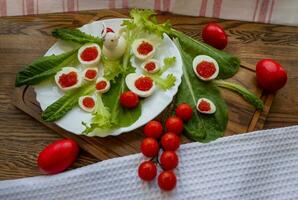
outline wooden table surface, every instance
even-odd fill
[[[118,10],[116,11],[102,10],[100,11],[94,11],[60,14],[52,14],[18,17],[6,17],[0,18],[0,180],[10,179],[40,175],[36,165],[36,159],[39,152],[48,144],[60,138],[58,135],[13,106],[12,102],[15,78],[15,74],[25,65],[44,54],[47,50],[56,40],[51,36],[51,32],[54,28],[61,27],[78,27],[90,21],[94,16],[99,15],[103,18],[111,16],[120,16],[128,14],[128,10]],[[216,21],[226,28],[228,35],[233,36],[225,50],[239,56],[241,60],[254,65],[259,59],[266,58],[273,58],[279,60],[288,72],[288,84],[276,94],[270,113],[265,124],[265,128],[270,128],[281,127],[298,124],[298,44],[298,27],[293,27],[277,25],[270,25],[227,20],[221,20],[209,18],[179,16],[179,15],[163,14],[158,15],[160,20],[164,20],[169,19],[176,29],[182,30],[196,38],[200,38],[200,33],[203,26],[210,21]],[[87,153],[82,151],[73,168],[87,165],[99,161]]]

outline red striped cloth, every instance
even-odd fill
[[[283,24],[298,25],[298,0],[248,0],[244,1],[238,0],[191,0],[187,1],[181,0],[112,0],[0,0],[0,16],[25,15],[59,12],[69,12],[83,10],[108,9],[121,8],[147,8],[170,12],[180,14],[194,16],[202,16],[250,21],[266,23],[272,23]]]

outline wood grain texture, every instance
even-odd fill
[[[8,17],[0,18],[0,134],[0,179],[9,179],[29,176],[40,175],[35,163],[38,152],[48,144],[60,137],[52,131],[11,105],[14,95],[14,81],[16,72],[24,66],[45,53],[56,40],[49,35],[53,29],[59,27],[77,27],[86,23],[95,17],[104,18],[122,17],[128,14],[127,10],[110,11],[106,10],[61,14],[54,14],[20,17]],[[278,92],[272,104],[270,113],[265,123],[265,128],[279,127],[298,124],[298,86],[297,82],[298,74],[296,66],[298,59],[298,54],[296,50],[298,45],[298,27],[293,27],[248,23],[236,21],[173,15],[164,13],[159,15],[159,20],[169,19],[175,27],[198,39],[202,28],[208,21],[217,21],[226,28],[230,41],[226,50],[240,57],[243,62],[249,63],[252,70],[259,59],[266,57],[271,57],[280,61],[285,67],[290,75],[286,87]],[[117,156],[138,151],[139,142],[142,137],[140,130],[122,135],[115,140],[111,137],[98,141],[97,145],[102,145],[108,148],[112,144],[117,145],[110,151],[102,150],[100,158]],[[229,114],[236,118],[249,124],[255,111],[252,107],[247,106],[247,109],[242,109],[237,105],[229,103],[231,107]],[[73,167],[77,167],[96,162],[98,159],[83,151]],[[227,135],[246,131],[240,123],[233,122],[233,126],[238,128],[235,132],[227,132]],[[233,97],[233,101],[237,101],[238,96],[226,90],[224,97],[229,99]],[[253,79],[253,74],[251,70],[243,69],[236,75],[244,74]],[[260,91],[254,90],[251,85],[245,85],[260,95]],[[270,104],[272,100],[269,94],[266,98]],[[129,143],[129,146],[122,146],[123,142]],[[255,122],[262,129],[262,123]],[[243,81],[235,77],[234,81]],[[237,111],[244,114],[236,115]],[[34,95],[30,91],[27,95]]]

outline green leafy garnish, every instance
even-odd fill
[[[85,127],[86,128],[83,133],[87,135],[92,132],[95,132],[97,136],[106,136],[105,132],[109,130],[112,126],[111,120],[111,116],[109,108],[105,106],[102,100],[102,96],[101,94],[97,94],[96,101],[96,107],[95,111],[92,116],[92,121],[90,125],[90,126],[83,122],[83,124]]]
[[[235,83],[228,82],[223,80],[217,80],[213,82],[217,85],[217,86],[225,88],[233,91],[236,92],[243,97],[243,99],[250,103],[251,104],[259,110],[263,110],[263,107],[264,105],[261,99],[259,98],[254,94],[242,86]]]
[[[87,34],[83,32],[78,29],[74,29],[58,28],[53,31],[52,34],[55,37],[66,41],[70,41],[81,44],[92,43],[96,43],[100,45],[100,47],[103,43],[103,39],[98,37],[95,37],[91,35]]]
[[[218,63],[220,69],[218,78],[227,78],[231,77],[238,71],[240,64],[240,60],[236,57],[212,47],[209,45],[202,42],[198,41],[183,33],[172,28],[168,22],[163,23],[158,25],[154,17],[157,14],[151,10],[143,10],[133,9],[130,14],[133,19],[127,21],[126,20],[124,24],[128,26],[128,28],[132,30],[137,28],[143,31],[155,34],[160,36],[164,33],[166,33],[172,38],[178,38],[183,50],[189,54],[193,57],[197,55],[206,55],[210,56],[215,59]]]
[[[94,113],[91,124],[92,125],[88,127],[85,123],[86,129],[83,133],[87,134],[91,133],[95,135],[102,136],[104,130],[130,126],[132,124],[141,116],[141,103],[136,108],[132,109],[127,109],[122,107],[119,102],[120,95],[127,90],[125,82],[125,76],[129,73],[134,72],[134,68],[131,67],[129,62],[130,58],[130,51],[131,45],[135,36],[135,32],[127,32],[127,48],[123,57],[122,63],[118,63],[117,61],[112,61],[107,65],[113,65],[114,69],[109,72],[104,71],[106,77],[106,73],[111,74],[113,81],[111,82],[111,86],[110,90],[102,95],[102,101],[100,104],[99,111]],[[115,72],[118,68],[120,73]],[[108,124],[107,119],[110,119]],[[106,60],[105,62],[110,62]]]
[[[119,75],[123,72],[123,71],[120,60],[109,60],[103,56],[102,61],[104,69],[104,77],[108,80],[113,80]]]
[[[172,74],[168,74],[167,77],[163,78],[162,75],[165,71],[166,71],[171,67],[172,67],[176,60],[176,57],[168,57],[163,60],[164,63],[160,70],[156,73],[154,74],[146,73],[146,76],[148,76],[156,83],[159,88],[163,90],[167,90],[174,86],[176,81],[176,77]]]
[[[27,85],[33,85],[37,84],[46,79],[54,75],[59,71],[65,66],[76,61],[77,61],[77,49],[61,54],[42,57],[38,59],[29,65],[25,67],[22,71],[18,72],[16,76],[15,86],[20,87],[18,86]]]
[[[61,118],[74,107],[78,105],[78,101],[79,97],[91,94],[95,91],[94,82],[92,82],[84,85],[79,88],[69,91],[63,96],[56,101],[45,109],[42,114],[42,119],[47,122],[52,122],[57,120]]]
[[[217,87],[211,82],[203,82],[198,79],[193,71],[192,66],[192,62],[193,58],[187,53],[182,49],[177,39],[176,43],[179,48],[184,62],[183,69],[183,74],[182,81],[177,94],[176,101],[176,105],[182,103],[186,103],[190,105],[194,110],[194,114],[190,121],[184,125],[186,132],[187,136],[194,140],[202,142],[208,142],[217,139],[218,137],[222,137],[226,128],[228,120],[228,115],[227,108],[226,104],[221,96],[219,91]],[[196,111],[197,100],[203,97],[208,98],[215,104],[216,108],[216,112],[210,115],[202,114]]]

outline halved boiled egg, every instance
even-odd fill
[[[136,94],[141,97],[147,97],[153,94],[154,90],[155,90],[155,86],[154,82],[150,77],[142,75],[139,75],[135,73],[131,73],[127,75],[125,79],[127,87],[128,87],[130,91],[134,92]]]
[[[196,107],[199,112],[205,114],[212,114],[216,112],[216,107],[212,101],[206,98],[202,98],[198,99]]]
[[[87,112],[93,112],[95,109],[96,105],[96,101],[94,97],[90,96],[81,96],[78,101],[78,103],[81,109]]]
[[[91,81],[95,80],[98,75],[98,69],[96,68],[86,68],[83,72],[83,76],[85,80],[90,81]]]
[[[110,82],[106,79],[103,77],[101,77],[97,79],[96,84],[96,91],[100,93],[104,93],[108,91],[109,90],[111,86],[110,87]]]
[[[218,76],[219,72],[219,67],[217,61],[209,56],[205,55],[198,55],[200,56],[196,56],[193,61],[193,69],[195,73],[198,77],[199,78],[204,81],[207,81],[215,79]]]
[[[134,41],[132,45],[132,50],[134,54],[138,59],[143,60],[149,59],[149,58],[153,57],[154,51],[155,53],[155,48],[154,44],[150,41],[146,39],[138,39]]]
[[[88,44],[84,45],[79,49],[78,54],[78,59],[80,63],[86,66],[92,66],[98,64],[100,59],[101,54],[101,50],[98,44],[92,43],[93,44]]]
[[[150,59],[148,60],[143,63],[142,62],[141,68],[145,71],[149,73],[154,73],[160,70],[160,68],[159,61],[155,59]]]
[[[80,87],[82,82],[82,78],[80,74],[76,68],[72,67],[63,67],[61,71],[57,72],[55,76],[55,81],[59,88],[64,91]]]

